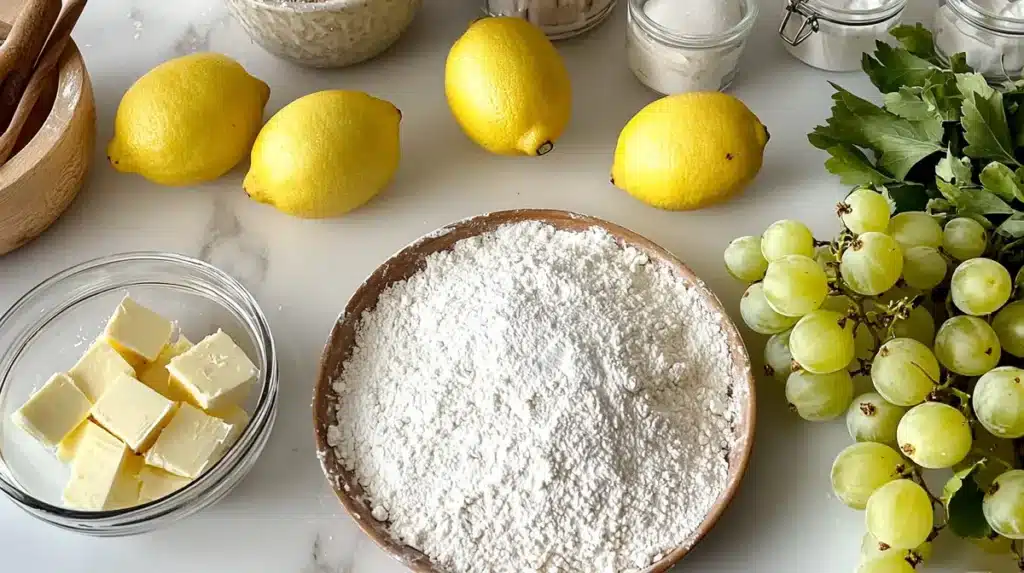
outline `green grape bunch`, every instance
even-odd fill
[[[844,420],[853,444],[837,454],[830,473],[834,497],[851,508],[864,511],[866,531],[862,544],[859,573],[912,572],[924,569],[939,535],[954,534],[991,551],[1004,552],[1024,572],[1024,340],[1024,274],[1019,261],[1003,260],[1000,244],[977,219],[930,210],[893,213],[889,198],[872,189],[858,188],[836,206],[841,229],[831,241],[816,240],[807,226],[791,219],[775,222],[760,236],[738,237],[725,248],[724,261],[730,275],[748,285],[740,301],[740,317],[752,331],[769,337],[764,346],[765,374],[779,385],[793,413],[808,421]],[[942,492],[931,492],[924,478],[933,472],[945,472],[946,484]]]

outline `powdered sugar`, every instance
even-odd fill
[[[456,243],[452,250],[431,255],[422,271],[382,292],[375,309],[362,316],[352,355],[333,387],[339,396],[336,425],[329,429],[328,442],[363,486],[375,519],[387,521],[393,537],[426,553],[441,570],[452,573],[475,571],[567,573],[640,571],[677,546],[687,544],[727,484],[728,466],[743,388],[738,386],[722,316],[703,299],[700,289],[634,248],[623,248],[605,231],[562,232],[540,223],[526,221]]]

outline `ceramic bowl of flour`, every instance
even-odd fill
[[[743,340],[716,297],[684,263],[656,244],[622,227],[591,217],[553,210],[515,210],[488,214],[454,223],[416,241],[386,261],[352,295],[329,337],[323,353],[313,403],[318,456],[332,489],[363,531],[409,569],[422,573],[526,570],[664,572],[677,563],[710,531],[739,488],[753,444],[755,410],[754,381]]]

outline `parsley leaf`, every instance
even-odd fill
[[[832,109],[832,117],[827,120],[827,126],[816,128],[815,133],[819,138],[830,138],[835,141],[849,143],[859,147],[873,150],[878,156],[877,167],[898,180],[904,180],[909,172],[915,165],[928,156],[945,149],[941,143],[942,135],[942,121],[936,117],[932,120],[912,122],[894,115],[832,83],[837,92],[833,96],[835,104]]]
[[[889,32],[907,51],[916,56],[938,66],[942,64],[935,48],[934,40],[932,32],[919,23],[912,25],[902,25],[894,28]]]
[[[1004,164],[994,161],[985,166],[978,177],[984,189],[1007,202],[1011,202],[1015,199],[1024,200],[1024,191],[1021,187],[1021,182],[1013,171]]]
[[[940,159],[936,166],[936,175],[946,182],[953,183],[959,186],[967,186],[971,185],[972,171],[972,166],[970,160],[966,158],[957,158],[948,149],[945,158]]]
[[[864,54],[862,58],[862,67],[874,85],[883,93],[897,92],[902,86],[915,87],[922,87],[926,85],[939,68],[931,62],[916,55],[905,49],[891,46],[881,41],[876,41],[876,49],[873,55]]]
[[[962,122],[965,132],[965,138],[968,144],[964,149],[965,154],[973,158],[995,160],[1016,166],[1021,166],[1013,154],[1013,146],[1006,114],[1003,107],[1002,96],[999,92],[993,90],[987,97],[977,92],[966,94],[962,110]]]
[[[923,99],[924,88],[915,88],[903,86],[896,92],[891,92],[884,95],[885,109],[898,116],[911,121],[930,121],[936,118],[941,118],[936,107]]]
[[[825,162],[825,166],[828,171],[840,177],[840,181],[845,185],[867,186],[882,185],[889,182],[895,182],[895,179],[875,168],[865,154],[858,148],[848,145],[839,144],[825,149],[831,157]]]

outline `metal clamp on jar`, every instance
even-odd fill
[[[798,59],[811,66],[828,71],[852,71],[860,69],[863,53],[873,51],[876,41],[887,41],[889,30],[898,24],[907,0],[787,0],[779,33],[788,52]]]

